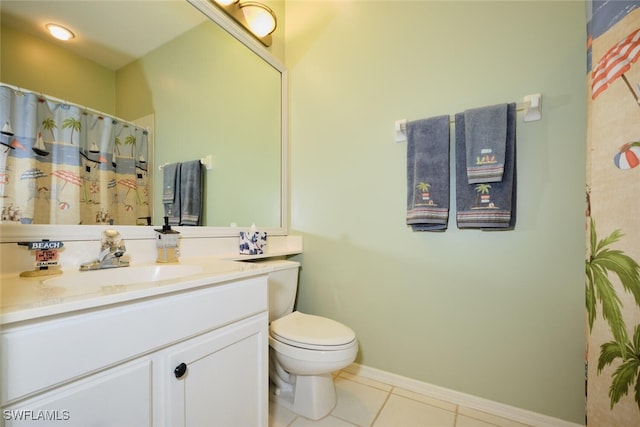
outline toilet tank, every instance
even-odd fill
[[[269,322],[282,317],[292,312],[294,307],[297,290],[298,281],[299,263],[293,261],[278,259],[280,260],[274,260],[256,261],[261,264],[271,266],[271,270],[268,274],[268,294]]]

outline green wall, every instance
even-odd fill
[[[280,74],[216,25],[210,22],[205,22],[119,70],[117,74],[117,111],[120,116],[131,119],[153,113],[155,117],[155,160],[158,165],[201,158],[207,155],[213,155],[213,169],[205,172],[206,203],[204,224],[211,226],[229,226],[231,222],[247,227],[254,223],[262,227],[278,227],[280,223],[280,165],[281,161],[280,138]],[[161,220],[163,210],[161,197],[154,197],[154,218]],[[162,195],[162,175],[154,181],[154,195]]]
[[[5,25],[2,25],[0,81],[91,108],[127,120],[135,120],[154,113],[154,164],[161,164],[197,159],[213,155],[214,168],[206,173],[205,191],[204,226],[228,226],[233,223],[245,228],[254,223],[263,228],[280,226],[281,160],[280,138],[281,130],[280,74],[212,22],[206,22],[116,71],[110,70],[82,57],[71,53],[58,45]],[[162,224],[163,210],[161,200],[162,176],[157,173],[154,182],[154,225]]]
[[[356,362],[436,385],[578,423],[584,423],[584,352],[585,348],[584,273],[586,96],[585,87],[585,13],[583,1],[444,2],[320,1],[287,3],[286,60],[290,74],[290,233],[304,236],[298,309],[340,320],[355,329],[361,348]],[[543,93],[543,120],[524,124],[520,112],[517,125],[518,199],[515,231],[489,232],[456,229],[454,193],[448,231],[441,233],[413,232],[406,225],[406,143],[394,142],[394,120],[425,118],[503,102],[517,101],[532,93]]]
[[[94,62],[73,54],[56,44],[3,24],[1,29],[0,50],[0,81],[29,90],[55,97],[109,114],[115,115],[115,72]]]

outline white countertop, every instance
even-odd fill
[[[268,273],[272,268],[265,264],[215,259],[211,257],[181,259],[180,263],[170,264],[144,264],[112,269],[81,272],[77,271],[65,272],[61,275],[26,278],[15,276],[2,277],[0,285],[0,325],[4,325],[83,310],[143,299],[213,284],[218,284],[234,280]],[[178,279],[173,279],[139,282],[135,276],[148,273],[158,265],[161,269],[165,266],[182,266],[174,271],[185,271],[185,276]],[[104,279],[111,271],[116,279],[108,284]]]

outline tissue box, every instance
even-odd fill
[[[239,246],[240,254],[252,255],[256,255],[263,254],[267,241],[267,232],[252,231],[246,232],[240,230],[240,242]]]

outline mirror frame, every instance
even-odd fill
[[[288,124],[288,75],[285,66],[245,30],[208,0],[185,0],[270,65],[281,74],[281,152],[280,221],[280,227],[274,228],[264,228],[256,224],[259,229],[271,235],[287,235],[288,231]],[[106,228],[102,225],[16,224],[2,223],[0,227],[0,243],[12,243],[33,240],[46,239],[68,241],[78,241],[99,239],[102,231]],[[239,230],[243,230],[249,227],[220,227],[208,226],[186,227],[176,227],[181,234],[181,238],[238,237]],[[119,230],[125,239],[144,239],[155,238],[154,226],[137,226],[113,225],[112,227]]]

